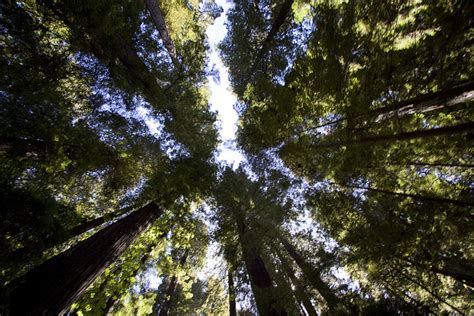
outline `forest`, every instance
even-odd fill
[[[0,5],[0,315],[230,315],[474,315],[474,0],[93,0],[1,0]],[[224,123],[234,113],[233,135],[223,137]],[[226,152],[241,158],[233,162],[221,158]],[[217,93],[226,93],[232,97],[218,99]]]

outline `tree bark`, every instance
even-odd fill
[[[28,273],[13,284],[10,299],[10,307],[11,315],[44,315],[61,314],[67,309],[108,266],[121,255],[136,238],[156,219],[163,213],[156,204],[150,203],[137,211],[96,233],[88,239],[82,241],[66,251],[48,260]]]
[[[445,304],[462,315],[467,315],[438,295],[431,290],[423,284],[413,278],[398,268],[392,266],[393,269],[406,279],[411,282],[417,285],[422,289],[431,295],[439,301]]]
[[[254,64],[253,71],[255,71],[255,69],[258,64],[264,56],[267,51],[268,51],[269,45],[278,32],[281,27],[292,10],[291,8],[294,0],[285,0],[282,5],[274,21],[273,22],[270,30],[262,44],[262,46],[258,54]]]
[[[312,285],[321,295],[325,300],[330,310],[334,310],[340,305],[340,301],[338,297],[334,294],[333,290],[322,280],[320,276],[320,272],[303,258],[293,246],[289,243],[287,239],[280,234],[278,234],[278,238],[290,256],[296,263],[300,268],[305,276]]]
[[[474,206],[474,202],[457,200],[453,199],[437,197],[433,196],[426,196],[422,195],[391,191],[377,188],[346,185],[341,185],[348,188],[359,189],[374,192],[390,195],[392,195],[404,197],[408,197],[413,199],[420,200],[435,202],[440,203],[446,203],[464,207]]]
[[[272,241],[271,246],[276,253],[282,264],[282,266],[288,277],[289,277],[295,288],[295,293],[298,299],[303,305],[306,311],[309,316],[316,316],[318,315],[307,294],[303,286],[296,276],[295,272],[291,266],[291,265],[278,248]]]
[[[45,155],[46,149],[44,141],[39,139],[35,139],[18,137],[12,137],[0,136],[0,156],[5,155],[14,158],[29,158],[37,160]]]
[[[427,264],[419,263],[413,260],[408,257],[399,257],[399,259],[403,261],[408,263],[418,269],[428,270],[435,273],[450,277],[456,280],[469,286],[474,288],[474,267],[472,263],[465,259],[459,258],[445,258],[438,260],[439,264]]]
[[[441,265],[434,265],[429,269],[432,271],[455,279],[460,282],[464,283],[473,288],[474,288],[474,267],[472,263],[467,260],[461,259],[453,259],[449,258],[442,260]]]
[[[244,221],[244,218],[240,211],[234,209],[232,214],[237,225],[237,230],[242,250],[242,253],[245,265],[250,278],[251,285],[254,295],[258,311],[260,315],[276,316],[279,315],[288,315],[284,309],[278,307],[278,293],[274,287],[270,276],[259,253],[258,249],[255,245],[255,241],[249,233]]]
[[[419,161],[409,161],[405,162],[383,162],[382,164],[392,165],[397,166],[408,166],[427,167],[439,167],[460,168],[474,168],[474,164],[449,163],[430,163]]]
[[[174,274],[171,279],[170,283],[167,289],[164,302],[161,304],[160,309],[158,315],[161,316],[167,316],[171,307],[171,305],[176,287],[178,283],[177,278]],[[188,255],[188,251],[186,251],[184,255],[181,258],[179,263],[181,267],[186,263],[187,255]]]
[[[389,135],[383,135],[363,137],[355,140],[351,140],[331,142],[313,145],[313,148],[320,149],[332,148],[350,145],[361,145],[403,141],[414,139],[427,138],[439,136],[447,136],[457,134],[470,133],[474,133],[474,122],[468,122],[452,126],[440,127],[424,130],[419,130]]]
[[[128,211],[136,207],[137,206],[130,206],[99,217],[95,219],[84,222],[66,231],[67,232],[58,239],[50,240],[43,240],[40,242],[34,242],[13,252],[6,258],[2,258],[0,261],[2,266],[6,267],[23,263],[33,260],[36,261],[35,255],[38,256],[45,250],[67,241],[101,225],[122,215]]]
[[[78,236],[105,223],[114,219],[122,215],[136,207],[136,205],[131,205],[133,206],[126,207],[104,215],[88,221],[86,221],[68,230],[68,238],[70,238]]]
[[[229,301],[229,316],[237,316],[236,308],[235,293],[235,289],[233,279],[232,271],[229,268],[228,273],[228,281]]]
[[[349,116],[326,123],[320,125],[307,130],[313,130],[342,122],[348,120],[354,120],[360,118],[364,118],[368,119],[377,115],[374,120],[381,120],[396,115],[402,116],[408,114],[428,112],[441,109],[452,106],[472,100],[474,97],[474,82],[468,82],[454,87],[433,93],[423,95],[403,101],[399,102],[395,104],[368,111],[364,113]]]
[[[285,310],[287,311],[289,315],[295,315],[303,313],[303,311],[295,292],[293,289],[287,276],[276,264],[268,254],[269,253],[263,253],[263,259],[265,264],[272,278],[276,285],[280,301],[284,303]]]
[[[161,11],[159,0],[145,0],[145,3],[159,33],[164,45],[166,48],[170,57],[171,57],[173,63],[177,68],[179,64],[176,56],[176,52],[174,44],[169,34],[164,17],[162,10]]]

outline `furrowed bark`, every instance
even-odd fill
[[[10,309],[11,315],[48,315],[63,313],[112,262],[117,259],[140,234],[163,213],[156,204],[150,203],[139,210],[122,219],[98,232],[89,238],[80,242],[66,251],[48,260],[28,273],[13,284],[10,299]]]
[[[110,213],[89,221],[83,222],[83,223],[68,230],[60,239],[48,240],[44,240],[41,242],[32,243],[11,253],[7,258],[0,259],[1,266],[9,267],[13,265],[18,265],[18,263],[25,263],[29,261],[36,261],[37,257],[44,251],[67,241],[101,225],[122,215],[137,206],[130,206]]]

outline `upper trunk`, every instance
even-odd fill
[[[312,130],[348,120],[352,121],[361,118],[368,120],[373,119],[376,121],[380,121],[393,116],[403,116],[411,114],[428,112],[438,110],[460,104],[472,100],[474,97],[474,82],[469,82],[454,87],[433,93],[423,95],[387,106],[372,110],[359,114],[349,116],[326,123],[310,129]]]
[[[283,245],[289,254],[300,268],[308,280],[313,286],[321,295],[325,300],[330,310],[335,310],[340,303],[339,299],[334,293],[332,289],[321,279],[320,272],[303,258],[297,251],[282,235],[278,235],[279,240]]]
[[[281,252],[276,245],[272,242],[271,244],[273,249],[276,253],[282,264],[282,266],[285,272],[290,279],[293,284],[295,288],[295,294],[297,298],[303,305],[306,311],[309,316],[316,316],[317,313],[314,307],[303,286],[296,276],[295,272],[291,266],[287,259]]]
[[[467,260],[463,259],[444,259],[441,265],[437,266],[432,266],[430,270],[436,273],[442,274],[453,278],[474,288],[474,265]]]
[[[280,8],[276,17],[272,24],[271,28],[265,39],[259,52],[256,58],[254,66],[254,70],[267,52],[268,49],[271,42],[274,38],[292,10],[292,5],[295,0],[285,0]]]
[[[48,260],[32,270],[15,282],[12,288],[10,307],[11,315],[32,315],[59,314],[64,312],[110,264],[120,256],[128,247],[154,220],[160,216],[162,212],[155,203],[150,203],[137,211],[98,232],[87,239],[80,242],[66,251]]]
[[[176,57],[176,52],[174,44],[169,34],[164,17],[162,10],[161,11],[159,0],[145,0],[146,5],[149,11],[153,21],[154,22],[162,40],[164,45],[166,48],[173,62],[176,67],[179,65],[178,61]]]
[[[2,136],[0,139],[0,155],[6,155],[10,157],[20,159],[25,158],[38,159],[44,155],[46,151],[46,149],[44,141],[39,139],[35,139],[16,137],[8,137]]]
[[[316,148],[332,148],[350,145],[360,145],[402,141],[414,139],[427,138],[433,137],[467,133],[474,133],[474,122],[468,122],[452,126],[440,127],[430,129],[407,132],[389,135],[381,135],[364,137],[353,140],[331,142],[313,145]]]
[[[369,187],[356,186],[346,185],[342,185],[349,188],[359,189],[385,194],[411,198],[417,200],[421,200],[434,202],[451,204],[463,207],[473,206],[474,202],[458,200],[447,198],[443,198],[434,196],[430,196],[414,194],[401,192],[396,192],[377,188]]]
[[[172,302],[174,293],[178,283],[177,276],[173,275],[170,282],[165,295],[164,302],[161,304],[158,315],[161,316],[167,316],[171,307]],[[188,254],[187,250],[181,258],[179,264],[181,267],[185,265],[187,258]],[[159,301],[159,297],[157,294],[157,299],[155,303],[155,307]]]
[[[121,288],[127,288],[127,285],[130,286],[132,280],[128,277],[134,277],[144,268],[145,264],[151,256],[152,251],[156,244],[150,243],[144,251],[144,253],[136,267],[126,279],[124,279],[124,275],[121,276],[121,278],[126,285],[125,287],[123,286],[114,289],[112,293],[106,301],[104,312],[105,315],[109,315],[118,300],[120,300],[122,294],[120,291]],[[100,290],[102,292],[107,282],[105,280]],[[162,238],[166,236],[166,233],[162,233],[158,238]],[[112,274],[108,275],[114,277],[112,272]]]
[[[235,289],[233,279],[232,272],[229,268],[228,273],[228,280],[229,308],[229,316],[237,316],[236,308],[235,293]]]
[[[233,210],[233,215],[237,225],[237,229],[240,242],[242,249],[242,253],[246,268],[249,275],[251,284],[255,299],[258,311],[260,315],[286,315],[286,311],[278,306],[279,302],[279,297],[277,292],[273,285],[272,280],[267,270],[256,246],[254,241],[250,235],[246,226],[245,225],[243,215],[237,210]]]

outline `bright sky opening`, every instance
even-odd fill
[[[211,96],[209,101],[211,106],[211,110],[217,112],[220,140],[216,157],[218,161],[227,163],[235,169],[243,159],[242,154],[237,149],[235,143],[238,119],[238,115],[233,106],[237,100],[235,95],[232,90],[228,77],[228,70],[224,65],[218,53],[217,46],[224,38],[227,32],[225,25],[227,18],[227,12],[231,4],[223,0],[218,0],[215,2],[225,10],[218,19],[216,19],[214,24],[208,27],[206,33],[209,40],[210,47],[209,56],[211,64],[214,64],[219,73],[220,81],[216,82],[209,76],[209,85]]]

